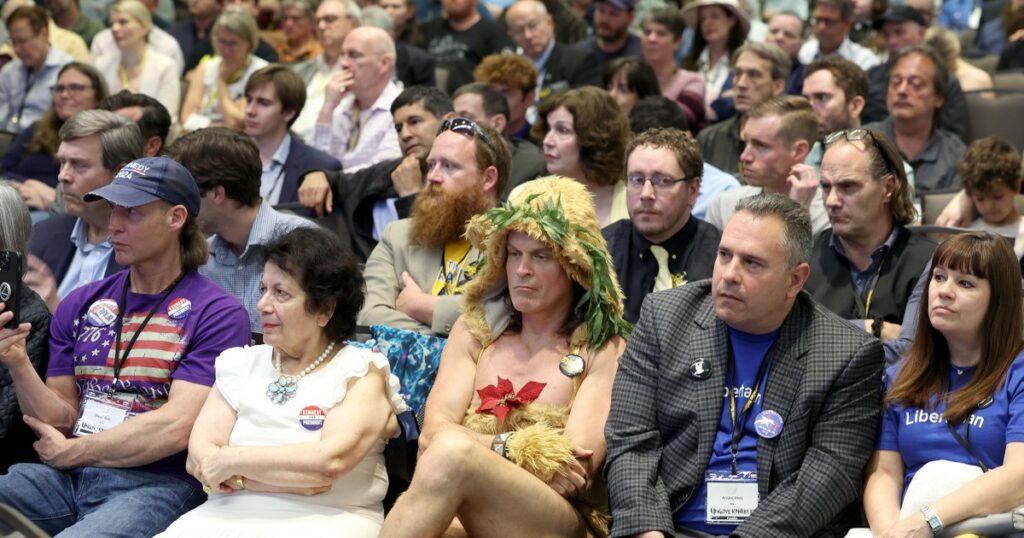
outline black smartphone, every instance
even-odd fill
[[[23,258],[19,252],[10,250],[0,250],[0,302],[4,303],[6,311],[14,312],[14,317],[4,328],[14,329],[20,322],[20,318],[18,308],[21,292],[23,268]]]

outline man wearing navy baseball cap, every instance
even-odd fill
[[[86,194],[85,201],[107,200],[111,207],[109,226],[116,260],[128,269],[74,290],[59,305],[51,323],[50,358],[45,384],[33,369],[21,345],[10,345],[0,359],[10,370],[27,423],[40,438],[35,447],[43,464],[16,464],[0,480],[0,501],[16,508],[50,534],[99,535],[152,536],[205,499],[198,483],[185,472],[186,447],[195,418],[214,381],[214,360],[223,350],[250,343],[249,319],[243,306],[233,297],[196,271],[208,258],[207,244],[196,221],[201,195],[190,173],[180,164],[164,156],[133,160],[120,170],[111,184]],[[6,329],[0,333],[0,342],[24,337]]]

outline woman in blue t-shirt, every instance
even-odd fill
[[[1020,266],[1008,242],[995,234],[982,232],[957,235],[940,245],[933,256],[931,273],[925,287],[917,335],[904,361],[886,372],[887,395],[881,434],[867,471],[864,505],[871,529],[876,536],[931,536],[943,527],[973,517],[1005,512],[1024,503],[1024,407],[1024,355],[1022,349],[1023,322]],[[910,506],[901,518],[901,503],[914,476],[925,464],[942,459],[986,471],[919,509]]]

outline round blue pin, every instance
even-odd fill
[[[763,438],[769,439],[777,437],[781,433],[783,426],[783,420],[780,414],[772,410],[764,410],[757,414],[755,418],[755,429],[758,435]]]

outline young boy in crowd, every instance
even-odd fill
[[[1012,239],[1017,238],[1021,217],[1015,205],[1015,197],[1021,190],[1021,153],[1003,140],[993,137],[987,137],[974,142],[968,147],[960,166],[960,173],[964,190],[970,198],[978,217],[968,227],[972,229],[987,230]]]

